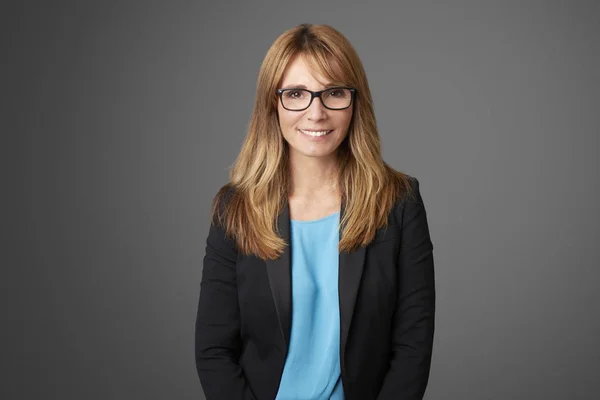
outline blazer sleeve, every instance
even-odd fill
[[[241,350],[240,323],[236,278],[236,264],[237,254],[233,241],[226,237],[223,229],[211,223],[206,243],[206,251],[203,261],[203,268],[195,329],[195,357],[197,372],[207,400],[254,400],[255,398],[248,385],[242,369],[238,362]]]
[[[414,198],[407,197],[402,208],[402,243],[397,264],[398,272],[398,293],[396,309],[393,318],[392,357],[388,371],[378,397],[379,400],[395,399],[410,400],[422,399],[428,382],[432,352],[434,331],[435,295],[433,247],[430,237],[426,213],[419,189],[419,181],[411,176]]]

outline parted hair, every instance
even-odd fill
[[[289,146],[282,134],[278,119],[276,91],[279,87],[288,62],[297,55],[302,55],[310,67],[336,84],[356,88],[356,93],[348,134],[337,150],[338,166],[338,185],[341,192],[344,211],[340,224],[339,251],[351,251],[372,241],[378,229],[387,226],[387,217],[396,203],[410,193],[409,175],[395,170],[383,161],[372,99],[365,71],[357,53],[346,37],[328,25],[302,24],[282,33],[270,47],[261,65],[258,76],[255,100],[248,131],[238,156],[230,171],[230,181],[219,190],[213,200],[211,208],[211,223],[220,225],[243,255],[254,255],[264,260],[279,258],[287,244],[278,234],[277,217],[288,200],[290,189]]]

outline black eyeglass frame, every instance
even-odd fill
[[[356,89],[351,87],[342,87],[332,87],[319,91],[312,91],[307,89],[301,88],[289,88],[277,89],[276,92],[280,100],[281,104],[283,108],[289,111],[303,111],[309,108],[314,98],[317,97],[321,99],[321,104],[326,108],[330,110],[343,110],[349,108],[355,102]],[[325,105],[321,97],[322,93],[337,89],[348,89],[351,93],[351,100],[349,105],[343,108],[331,108]],[[282,95],[286,91],[293,91],[293,90],[297,91],[300,90],[311,93],[311,98],[308,104],[305,108],[299,109],[290,109],[284,106]]]

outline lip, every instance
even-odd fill
[[[322,129],[316,130],[304,129],[300,130],[299,128],[298,131],[302,136],[308,140],[316,142],[320,142],[328,140],[328,136],[335,130],[333,129]],[[319,131],[329,131],[329,133],[325,135],[316,137],[308,135],[303,133],[302,130],[312,132]]]

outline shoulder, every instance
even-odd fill
[[[235,193],[235,188],[229,183],[221,186],[212,199],[210,214],[210,226],[207,243],[211,248],[221,254],[226,254],[230,255],[236,252],[235,240],[230,228],[231,224],[228,223],[230,214],[228,210],[230,209],[230,203]]]
[[[235,195],[237,191],[234,185],[230,183],[223,184],[214,196],[213,195],[211,206],[211,219],[214,223],[219,219],[224,219],[228,206]]]
[[[395,204],[393,212],[397,223],[398,223],[401,227],[407,216],[410,216],[422,209],[424,210],[424,205],[422,196],[420,190],[420,182],[416,177],[408,175],[408,185],[405,189],[403,194],[399,198]]]
[[[213,198],[213,202],[218,200],[219,201],[226,203],[230,201],[232,197],[236,194],[237,191],[235,186],[230,182],[229,182],[222,185],[214,196]]]
[[[408,203],[413,203],[418,202],[422,203],[422,198],[420,192],[420,183],[417,178],[413,176],[409,176],[409,186],[407,192],[402,200]]]
[[[395,203],[394,209],[400,209],[408,204],[406,203],[423,202],[420,193],[420,181],[416,177],[409,175],[405,175],[406,177],[404,187],[401,188],[401,192],[397,199]]]

